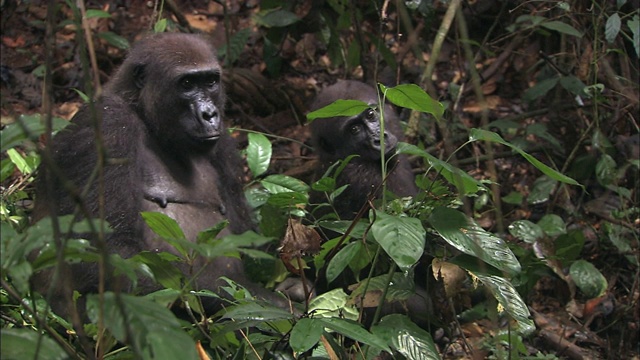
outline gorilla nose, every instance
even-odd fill
[[[207,107],[202,107],[200,110],[200,119],[205,122],[210,122],[214,121],[218,117],[218,113],[216,108],[212,106],[205,106]]]

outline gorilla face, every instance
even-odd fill
[[[393,134],[385,130],[383,135],[381,131],[380,114],[375,108],[369,108],[357,116],[351,117],[342,117],[322,119],[316,119],[312,125],[312,132],[314,135],[314,141],[321,149],[320,154],[332,158],[327,160],[333,161],[345,158],[350,155],[354,154],[359,155],[360,159],[364,161],[378,161],[381,156],[381,149],[382,143],[384,140],[385,153],[390,154],[394,151],[397,144],[397,138]]]

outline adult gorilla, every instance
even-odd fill
[[[72,119],[72,124],[57,135],[50,146],[57,172],[41,167],[46,174],[38,181],[34,221],[54,211],[59,215],[74,213],[78,198],[64,182],[69,180],[75,190],[88,187],[88,193],[82,198],[92,217],[99,217],[99,196],[104,193],[104,215],[114,231],[105,238],[107,251],[128,258],[142,251],[174,251],[147,227],[139,212],[146,211],[161,212],[175,219],[182,228],[187,238],[194,241],[199,232],[228,219],[230,225],[221,234],[241,233],[252,228],[248,207],[245,203],[241,180],[241,162],[236,149],[236,144],[226,131],[223,122],[225,96],[221,80],[221,69],[211,43],[202,37],[188,34],[165,33],[152,35],[136,43],[95,106],[97,114],[93,115],[87,105]],[[181,270],[188,276],[198,273],[193,288],[217,291],[222,282],[218,278],[225,275],[248,287],[252,293],[282,306],[286,306],[285,299],[245,279],[242,262],[238,258],[218,257],[212,260],[198,259],[194,266],[180,265]],[[63,286],[54,285],[52,304],[56,312],[67,314],[73,288],[82,293],[97,292],[98,270],[95,264],[75,264],[66,272]],[[95,117],[102,120],[100,134],[105,152],[104,187],[91,177],[98,161],[95,129],[92,124]],[[44,272],[35,278],[36,289],[44,293],[49,288],[52,272]],[[141,293],[157,290],[157,286],[148,279],[138,283]],[[219,308],[219,301],[207,300],[205,309],[212,311]],[[112,279],[107,285],[114,287],[118,282]],[[64,179],[53,177],[54,173],[63,175]],[[126,281],[124,291],[132,290]]]

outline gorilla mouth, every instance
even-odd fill
[[[196,140],[200,142],[210,142],[217,141],[220,137],[220,133],[215,133],[213,134],[195,137]]]

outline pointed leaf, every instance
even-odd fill
[[[102,320],[107,328],[117,340],[130,346],[137,356],[143,359],[197,359],[195,343],[193,339],[183,331],[178,321],[171,311],[149,299],[125,294],[117,294],[110,292],[103,293],[104,316]],[[101,304],[99,295],[90,293],[87,297],[87,312],[93,322],[97,324]]]
[[[621,24],[621,20],[619,14],[616,12],[609,17],[605,25],[605,38],[608,43],[612,44],[617,36],[620,30]]]
[[[575,36],[581,38],[583,34],[576,29],[572,26],[568,24],[561,21],[547,21],[540,24],[542,27],[559,32],[565,34]]]
[[[377,212],[375,221],[372,226],[372,233],[375,239],[399,267],[403,271],[407,271],[418,261],[423,254],[425,243],[426,232],[419,219],[389,215],[382,212]]]
[[[436,207],[429,218],[428,221],[443,239],[459,250],[467,254],[472,255],[497,268],[513,276],[521,271],[521,267],[516,257],[503,240],[484,230],[464,214],[456,210],[443,207]]]
[[[311,318],[302,318],[296,323],[291,332],[289,342],[295,353],[300,354],[310,349],[318,343],[323,332],[323,327],[317,319]]]
[[[391,314],[382,318],[380,322],[372,328],[372,332],[383,339],[387,339],[390,346],[401,354],[408,360],[420,359],[437,360],[441,358],[429,333],[412,322],[406,315],[396,314]]]
[[[272,145],[268,138],[262,134],[256,133],[249,133],[248,135],[247,160],[248,166],[254,178],[266,172],[270,164],[272,153]]]
[[[494,296],[511,317],[517,321],[519,326],[518,331],[524,335],[530,335],[535,329],[535,325],[530,318],[530,313],[527,306],[511,283],[505,278],[497,276],[488,276],[475,273],[475,274],[485,286],[487,286]]]
[[[607,280],[595,266],[589,262],[584,260],[577,260],[570,266],[570,274],[576,285],[588,298],[595,298],[604,294],[607,289]]]
[[[389,88],[381,84],[379,84],[381,90],[389,101],[396,105],[414,110],[431,114],[439,120],[442,119],[444,112],[444,108],[443,104],[433,99],[421,88],[415,84],[404,84],[391,88]]]
[[[307,114],[307,118],[309,122],[317,118],[349,117],[361,114],[364,111],[372,107],[360,100],[344,100],[340,99],[324,107]]]
[[[470,137],[469,141],[475,141],[479,140],[495,142],[506,146],[517,152],[533,165],[546,175],[555,180],[573,185],[580,185],[577,181],[549,167],[541,162],[531,155],[525,152],[519,148],[507,142],[498,134],[486,130],[474,128],[475,129],[471,129]]]
[[[318,318],[317,320],[320,326],[322,326],[339,333],[354,340],[378,349],[391,353],[389,346],[378,336],[371,333],[362,327],[362,325],[354,321],[335,317],[330,318]]]

